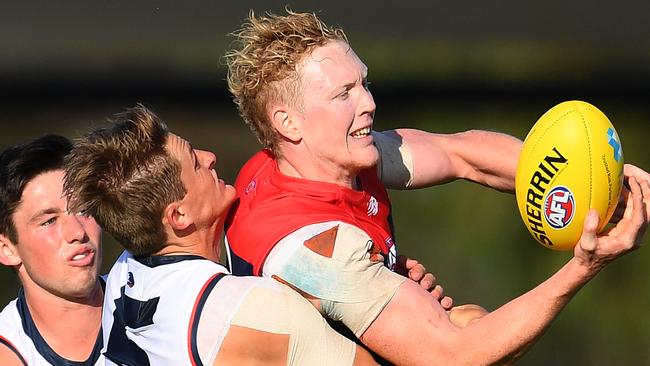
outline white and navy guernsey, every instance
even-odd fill
[[[103,352],[106,358],[106,364],[129,365],[203,365],[197,346],[197,327],[206,299],[220,280],[228,273],[225,267],[199,256],[191,255],[156,256],[136,258],[126,251],[119,257],[108,275],[104,304],[103,324],[105,344]],[[218,349],[222,336],[212,349]],[[231,311],[236,311],[236,305]]]
[[[15,353],[24,365],[35,366],[43,365],[80,366],[97,366],[104,365],[104,360],[100,353],[102,345],[102,333],[101,328],[91,354],[87,360],[83,361],[72,361],[64,358],[55,352],[47,343],[38,330],[33,320],[27,305],[23,289],[21,287],[18,297],[7,305],[0,314],[0,343],[6,346]],[[100,278],[100,282],[104,287],[104,280]]]

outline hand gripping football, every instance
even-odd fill
[[[528,230],[537,241],[548,248],[556,250],[568,250],[573,248],[580,238],[586,214],[590,208],[596,208],[600,217],[599,232],[603,229],[610,219],[616,207],[623,182],[623,153],[618,135],[608,118],[593,105],[580,101],[568,101],[559,104],[547,111],[535,124],[525,139],[519,161],[515,180],[516,188],[516,198],[520,214]]]

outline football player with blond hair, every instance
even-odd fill
[[[470,131],[446,136],[407,128],[381,132],[372,130],[376,106],[368,85],[368,68],[354,51],[342,30],[325,24],[315,14],[288,12],[283,15],[250,15],[236,34],[236,46],[227,53],[229,87],[241,114],[265,148],[244,164],[235,184],[239,197],[226,230],[233,272],[276,278],[299,290],[326,318],[342,321],[364,344],[394,365],[475,365],[511,363],[520,358],[533,344],[572,297],[609,262],[640,246],[648,221],[647,207],[650,200],[650,180],[645,172],[626,169],[631,190],[624,214],[614,229],[597,237],[598,216],[593,212],[588,215],[580,242],[576,245],[573,257],[554,275],[530,291],[486,315],[477,307],[450,313],[422,287],[393,272],[397,258],[387,188],[405,189],[429,186],[463,178],[501,190],[512,191],[521,141],[512,137],[487,131]],[[385,265],[371,259],[378,254],[385,256]],[[470,315],[457,319],[454,314]]]

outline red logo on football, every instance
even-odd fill
[[[575,202],[573,193],[566,187],[562,186],[556,186],[547,195],[544,201],[544,215],[546,220],[550,226],[556,229],[562,229],[569,225],[573,217],[575,210]]]

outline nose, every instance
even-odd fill
[[[364,87],[360,95],[359,111],[359,115],[363,115],[367,114],[371,117],[373,117],[376,109],[376,105],[373,97],[370,91],[367,87]]]
[[[211,169],[213,168],[216,163],[217,158],[215,154],[209,151],[201,150],[196,150],[196,153],[200,161],[206,168]]]
[[[63,236],[67,243],[84,242],[88,241],[87,233],[85,227],[81,221],[85,219],[80,216],[72,214],[66,214],[64,219],[63,232]]]

